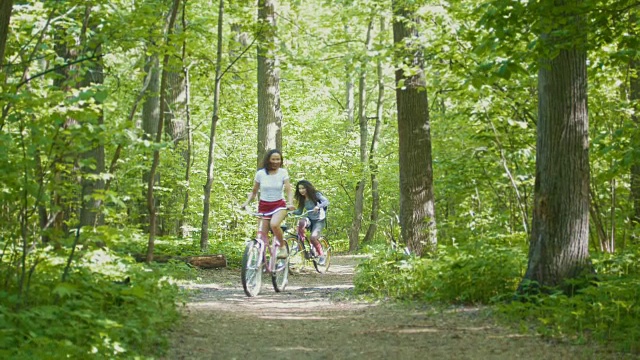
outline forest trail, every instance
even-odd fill
[[[188,286],[196,290],[182,309],[185,320],[172,331],[170,349],[165,359],[293,359],[300,360],[323,359],[556,359],[616,359],[615,355],[595,351],[591,348],[547,341],[533,334],[524,335],[497,325],[477,308],[459,308],[446,310],[422,309],[384,302],[372,303],[354,301],[348,296],[353,286],[354,268],[360,258],[352,256],[334,256],[327,274],[318,274],[313,269],[290,275],[288,285],[284,292],[275,294],[269,278],[264,277],[260,296],[253,298],[246,297],[242,289],[239,270],[230,269],[210,270],[201,273],[207,283]]]

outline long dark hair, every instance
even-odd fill
[[[280,150],[276,149],[270,149],[265,155],[262,162],[262,167],[268,175],[271,169],[269,169],[270,159],[271,156],[276,153],[280,155],[281,157],[281,168],[284,162],[284,158]]]
[[[305,180],[301,180],[296,183],[295,197],[298,203],[298,209],[303,209],[305,203],[306,197],[299,193],[299,185],[303,185],[306,190],[307,197],[315,203],[317,204],[319,201],[317,195],[317,191],[310,181]]]

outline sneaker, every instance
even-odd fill
[[[319,255],[318,261],[318,265],[321,265],[322,266],[326,264],[326,257],[325,255],[321,255],[320,257]]]

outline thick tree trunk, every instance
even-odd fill
[[[257,56],[258,106],[257,166],[259,166],[264,154],[270,149],[282,149],[282,122],[283,116],[281,110],[280,99],[278,63],[274,52],[276,37],[275,5],[273,0],[258,0],[258,18],[259,26]]]
[[[167,76],[167,90],[165,96],[165,100],[163,104],[165,133],[173,142],[175,146],[186,137],[186,108],[185,104],[186,92],[186,79],[184,75],[184,62],[169,65]],[[184,3],[181,10],[180,10],[182,21],[176,23],[174,31],[175,35],[181,35],[186,25],[185,12],[186,5]],[[177,51],[181,46],[183,55],[186,38],[180,45],[176,43],[175,48]],[[184,55],[180,58],[184,61]]]
[[[148,84],[146,88],[144,100],[142,107],[142,127],[144,140],[153,141],[157,133],[160,119],[160,74],[159,55],[154,53],[148,57],[144,69],[147,74],[148,80]],[[139,220],[140,224],[150,224],[149,219],[148,206],[145,204],[141,206],[141,216]],[[145,184],[149,184],[149,179],[150,173],[146,171],[143,174],[142,179]],[[156,172],[154,182],[154,184],[160,184],[160,174]],[[155,198],[154,205],[157,209],[159,205],[159,199]],[[156,226],[153,231],[160,232],[161,226]],[[162,219],[157,219],[156,224],[162,224]]]
[[[182,140],[186,137],[185,107],[186,89],[186,80],[181,69],[172,69],[168,74],[168,81],[166,99],[163,106],[165,127],[165,132],[170,139],[177,145]]]
[[[90,150],[81,155],[84,160],[90,160],[93,166],[83,170],[84,175],[82,181],[82,185],[85,190],[85,198],[81,201],[83,209],[80,212],[80,226],[92,226],[101,225],[105,222],[103,218],[99,213],[100,201],[91,197],[96,193],[104,189],[105,185],[103,180],[92,179],[89,175],[96,175],[104,173],[105,169],[105,154],[104,143],[99,139],[92,139],[93,144],[90,146]],[[85,74],[85,78],[81,81],[80,86],[88,86],[102,85],[104,82],[103,64],[101,56],[92,64]],[[93,44],[89,47],[94,53],[93,55],[101,55],[101,44]],[[101,112],[96,120],[99,129],[105,120],[101,110]]]
[[[147,187],[147,194],[146,198],[149,215],[149,236],[146,259],[149,263],[153,260],[157,222],[157,208],[155,204],[154,187],[156,173],[160,160],[160,151],[156,148],[153,153],[153,160],[149,175],[149,179]],[[165,54],[163,58],[162,67],[162,72],[160,80],[160,104],[164,103],[168,79],[168,74],[169,54]],[[180,0],[174,0],[172,7],[166,32],[166,47],[171,46],[171,40],[175,22],[180,4]],[[158,144],[161,142],[163,133],[163,112],[160,112],[160,117],[158,120],[158,126],[156,134],[155,143]]]
[[[0,7],[0,70],[4,64],[4,59],[9,26],[11,13],[12,12],[13,0],[2,0]]]
[[[396,70],[396,91],[399,140],[400,213],[400,223],[402,237],[411,252],[418,256],[434,250],[437,244],[435,210],[435,200],[433,186],[432,153],[428,101],[422,51],[417,43],[418,35],[416,27],[418,22],[415,18],[412,9],[407,8],[407,2],[394,0],[393,3],[395,19],[393,24],[394,42],[397,47],[396,60],[404,60],[404,65],[413,70],[408,74],[401,68]]]
[[[587,91],[586,50],[575,47],[560,49],[558,55],[551,59],[541,59],[538,77],[538,89],[539,95],[536,170],[534,203],[528,267],[521,287],[531,281],[543,289],[566,285],[565,281],[579,276],[589,270],[588,238],[589,234],[589,155]],[[553,46],[562,42],[543,35],[542,40]],[[569,24],[577,27],[578,18]],[[546,18],[551,23],[556,23],[554,18]]]

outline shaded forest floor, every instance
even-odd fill
[[[479,308],[434,309],[380,302],[372,303],[354,300],[352,296],[354,268],[359,258],[351,256],[334,256],[328,274],[319,274],[311,269],[289,276],[289,284],[283,293],[275,293],[268,277],[263,277],[263,286],[260,295],[254,298],[246,297],[242,288],[239,269],[228,269],[201,271],[201,283],[186,286],[195,290],[183,308],[184,320],[172,332],[170,349],[165,359],[291,359],[301,360],[322,359],[593,359],[620,359],[624,357],[589,347],[545,340],[533,334],[524,335],[496,324]]]

